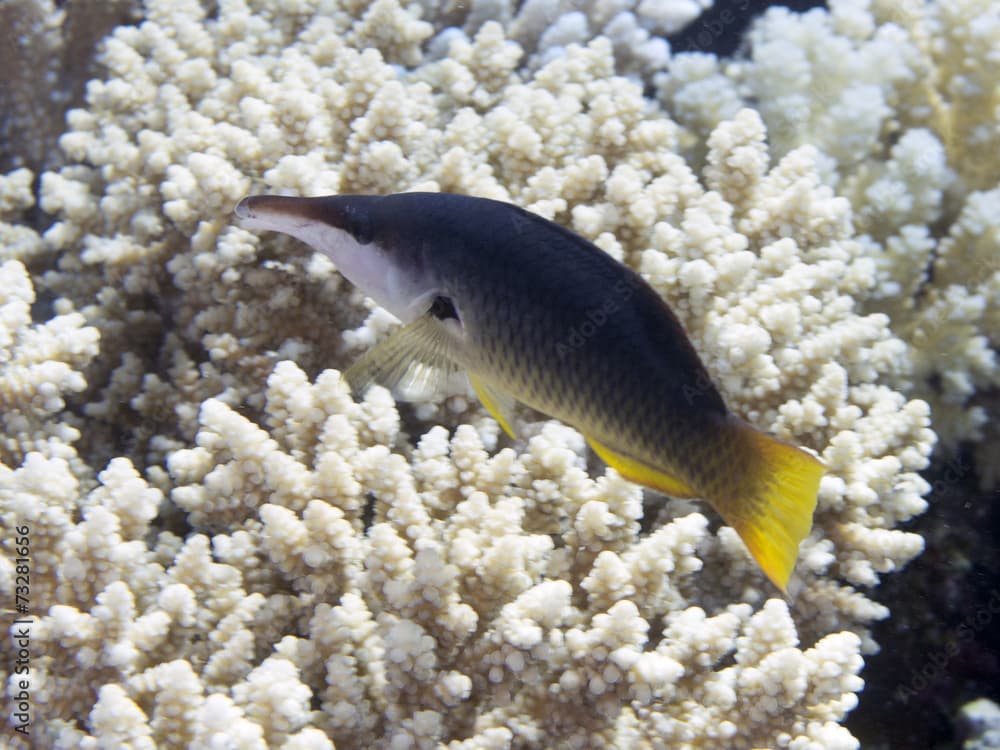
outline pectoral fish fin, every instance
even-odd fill
[[[825,472],[824,464],[803,450],[771,437],[746,425],[742,425],[756,454],[758,467],[754,486],[742,489],[728,502],[709,498],[724,520],[735,529],[762,570],[775,585],[785,592],[798,554],[799,544],[810,532],[820,480]]]
[[[516,400],[506,392],[491,385],[478,376],[470,374],[469,379],[480,400],[484,406],[500,425],[508,436],[514,439],[516,435],[513,425],[515,420],[514,412],[516,404]]]
[[[682,498],[695,497],[699,494],[681,480],[661,470],[622,454],[591,438],[586,436],[587,442],[599,457],[607,464],[618,471],[626,479],[660,491],[671,496]]]
[[[344,376],[354,393],[361,394],[372,384],[377,383],[389,389],[396,398],[405,401],[414,401],[429,398],[441,389],[445,382],[460,369],[455,360],[455,341],[438,319],[431,315],[426,315],[396,330],[369,350],[345,371]]]

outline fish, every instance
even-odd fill
[[[673,497],[702,498],[735,530],[765,575],[785,594],[802,540],[809,534],[824,464],[810,453],[756,428],[729,410],[674,312],[643,278],[590,242],[558,224],[507,202],[456,194],[411,192],[398,194],[303,197],[256,195],[243,198],[233,211],[244,229],[277,231],[296,238],[328,256],[345,278],[404,324],[350,366],[344,376],[357,393],[376,381],[398,394],[427,392],[458,371],[464,371],[484,406],[508,434],[515,435],[518,402],[579,430],[598,457],[628,480]]]

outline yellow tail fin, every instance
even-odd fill
[[[753,480],[736,492],[730,502],[712,498],[716,508],[727,522],[736,530],[767,577],[785,593],[797,556],[799,544],[810,531],[820,480],[825,471],[823,463],[803,450],[769,436],[743,423],[735,423],[755,453]]]

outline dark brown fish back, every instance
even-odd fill
[[[407,237],[419,237],[435,253],[434,263],[449,280],[451,293],[469,334],[475,338],[480,361],[464,363],[536,409],[583,429],[589,436],[612,444],[631,444],[641,459],[674,457],[679,463],[692,448],[691,433],[724,421],[726,407],[675,315],[644,279],[589,242],[554,223],[505,203],[448,194],[410,194],[383,197],[375,210],[374,226],[388,228],[384,242],[405,242]],[[709,453],[706,463],[715,466],[717,454]]]

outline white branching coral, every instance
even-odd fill
[[[86,380],[82,372],[98,353],[99,330],[86,324],[85,319],[68,300],[57,300],[52,306],[54,315],[44,323],[33,322],[32,306],[36,301],[36,293],[27,270],[19,260],[0,262],[0,435],[0,461],[9,466],[17,465],[31,452],[75,461],[76,455],[70,446],[81,436],[73,421],[65,419],[67,399],[86,389]]]
[[[725,66],[709,55],[678,55],[658,80],[660,99],[694,136],[683,141],[701,144],[713,129],[752,99],[766,126],[771,155],[785,159],[805,144],[820,149],[818,171],[823,182],[851,202],[854,233],[864,245],[863,253],[875,262],[875,283],[853,295],[865,311],[888,313],[894,333],[908,345],[914,368],[903,376],[890,374],[890,384],[931,404],[943,446],[953,450],[961,440],[977,442],[981,481],[991,485],[997,481],[995,401],[989,394],[1000,385],[1000,319],[1000,221],[997,214],[1000,132],[996,113],[1000,98],[1000,61],[996,54],[1000,12],[995,4],[981,0],[945,0],[933,3],[842,0],[800,16],[779,7],[768,12],[751,33],[750,58]],[[705,152],[695,147],[690,156],[698,162]]]
[[[639,492],[611,473],[593,480],[580,468],[578,449],[555,425],[533,439],[519,457],[508,449],[469,467],[469,456],[486,455],[474,429],[463,427],[440,449],[424,445],[439,440],[442,428],[433,428],[418,445],[425,457],[411,463],[382,444],[365,445],[368,420],[362,405],[333,397],[301,423],[286,421],[282,440],[246,438],[260,428],[218,429],[238,416],[218,401],[201,412],[197,447],[173,455],[208,450],[214,462],[266,485],[269,465],[289,461],[289,444],[300,444],[298,475],[304,507],[288,494],[283,505],[246,506],[241,531],[232,508],[212,501],[234,491],[185,474],[178,476],[177,496],[193,477],[203,489],[200,528],[224,519],[228,533],[215,534],[211,544],[222,563],[210,561],[206,536],[193,535],[184,544],[165,531],[150,550],[132,540],[148,534],[158,495],[122,463],[101,474],[85,524],[100,516],[121,557],[87,560],[67,554],[51,576],[58,582],[78,569],[77,585],[54,594],[62,603],[43,616],[35,634],[46,650],[47,689],[73,711],[97,700],[88,718],[92,739],[106,743],[119,732],[166,747],[195,743],[208,728],[248,747],[278,746],[311,728],[341,746],[387,745],[430,746],[464,733],[488,743],[507,732],[519,743],[560,736],[568,745],[617,747],[634,737],[672,747],[674,742],[772,742],[777,725],[811,739],[821,724],[836,737],[837,723],[855,702],[860,640],[850,632],[830,636],[799,651],[797,629],[784,603],[772,599],[758,613],[748,604],[733,605],[711,618],[678,588],[706,573],[694,553],[709,540],[706,519],[698,512],[673,519],[646,538],[634,538]],[[268,422],[294,408],[293,401],[322,402],[332,371],[291,391],[273,381],[302,382],[302,372],[286,361],[272,377],[265,413]],[[54,747],[90,742],[66,723],[52,720]],[[356,533],[365,509],[354,501],[359,493],[374,496],[374,515],[366,532]],[[321,435],[337,430],[339,446],[303,441],[319,424]],[[320,484],[336,454],[346,481]],[[454,508],[422,502],[422,496],[454,492]],[[72,658],[86,674],[56,675],[55,663]],[[757,707],[738,722],[731,714],[737,704]],[[551,507],[554,490],[570,498],[565,509]],[[135,510],[121,501],[137,495],[149,501]],[[212,709],[230,717],[223,727],[205,714]],[[664,617],[664,634],[651,639],[651,626]],[[491,478],[477,490],[477,471]]]
[[[923,540],[896,527],[923,510],[921,470],[934,442],[927,405],[902,394],[930,368],[894,330],[888,283],[915,296],[923,281],[891,261],[911,244],[946,269],[989,254],[987,199],[967,202],[947,244],[931,250],[924,230],[952,186],[949,148],[928,116],[898,140],[884,166],[851,178],[830,143],[802,146],[747,108],[721,71],[695,70],[705,88],[687,88],[678,59],[661,91],[699,115],[676,122],[642,92],[666,51],[652,39],[697,3],[524,3],[516,14],[504,3],[476,2],[462,13],[425,1],[422,16],[397,2],[222,2],[210,14],[198,3],[153,0],[139,25],[119,28],[102,46],[108,78],[90,83],[87,108],[71,111],[61,144],[67,165],[39,176],[38,206],[54,219],[41,235],[24,225],[35,175],[17,171],[0,180],[0,329],[6,399],[0,497],[2,528],[30,525],[37,603],[36,698],[53,709],[38,730],[49,747],[420,747],[855,747],[840,721],[855,704],[870,623],[888,614],[866,591],[919,552]],[[440,189],[510,200],[565,224],[642,273],[676,310],[734,411],[821,456],[827,465],[813,532],[802,546],[794,601],[776,600],[736,535],[694,501],[666,502],[590,462],[582,436],[559,423],[526,424],[523,440],[507,441],[464,386],[413,405],[396,404],[384,388],[353,398],[339,372],[397,323],[345,283],[328,261],[275,237],[260,238],[229,223],[235,199],[257,188],[310,194]],[[882,131],[852,120],[859,149]],[[692,129],[708,124],[712,132],[684,159]],[[860,192],[885,199],[864,216],[854,202]],[[971,331],[994,311],[960,310]],[[0,588],[10,590],[13,570],[2,562]],[[728,96],[699,105],[712,88]]]
[[[585,44],[599,36],[612,42],[617,70],[647,77],[669,64],[669,45],[664,36],[681,30],[713,4],[712,0],[579,0],[529,0],[520,4],[493,0],[476,0],[456,6],[439,0],[421,0],[420,4],[430,16],[444,15],[454,26],[446,29],[430,42],[431,56],[454,56],[456,41],[467,42],[479,32],[488,21],[500,21],[509,31],[509,36],[517,45],[506,45],[508,50],[518,50],[515,59],[524,53],[526,67],[534,69],[557,58],[572,44]]]

